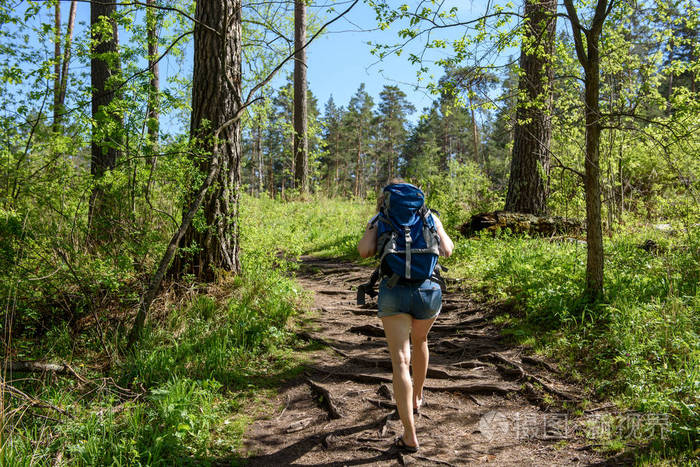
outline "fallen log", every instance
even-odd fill
[[[71,366],[66,363],[57,364],[55,363],[47,363],[32,361],[10,361],[0,363],[0,368],[2,369],[3,373],[8,372],[12,373],[17,372],[25,372],[44,373],[48,372],[56,374],[66,374],[74,377],[83,383],[87,383],[88,381],[74,370]]]
[[[67,365],[63,364],[47,363],[31,361],[11,361],[2,364],[2,370],[10,372],[49,372],[61,374],[68,373],[68,369]]]
[[[489,212],[477,214],[471,217],[470,221],[460,226],[460,232],[466,237],[472,236],[482,231],[495,233],[508,228],[512,233],[521,234],[525,233],[534,236],[549,236],[558,235],[581,236],[585,230],[585,224],[575,219],[559,217],[537,216],[530,214],[517,213],[504,211]]]

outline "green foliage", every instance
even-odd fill
[[[672,422],[669,433],[673,445],[693,449],[697,442],[700,413],[697,406],[700,353],[700,320],[697,314],[700,303],[700,238],[695,230],[683,236],[671,237],[645,229],[635,232],[630,229],[606,242],[606,303],[589,303],[581,299],[584,282],[586,249],[575,241],[561,243],[528,238],[503,236],[459,240],[453,256],[445,262],[451,273],[473,279],[485,296],[502,300],[515,298],[513,311],[499,320],[507,326],[504,331],[524,343],[564,361],[572,375],[585,379],[594,396],[612,396],[622,404],[644,412],[669,414]],[[641,249],[640,245],[651,237],[659,247],[652,253]]]
[[[448,164],[449,176],[434,175],[418,178],[417,182],[424,190],[426,194],[426,203],[430,208],[438,211],[442,217],[443,223],[451,233],[455,231],[475,213],[496,210],[503,202],[490,191],[491,182],[476,163],[469,161],[462,163],[452,161]]]
[[[261,361],[270,357],[290,339],[286,328],[288,319],[294,313],[294,304],[298,302],[300,293],[291,280],[281,276],[280,272],[267,269],[262,270],[248,263],[251,273],[245,273],[224,286],[222,292],[231,297],[221,306],[207,296],[198,297],[190,307],[172,309],[166,323],[151,323],[135,351],[126,363],[123,374],[127,382],[133,380],[144,384],[148,387],[162,383],[172,378],[213,379],[230,388],[244,387],[252,374],[263,373],[269,368]]]
[[[128,403],[117,412],[112,404],[104,406],[99,410],[88,414],[77,423],[68,423],[60,428],[65,444],[61,447],[74,465],[166,465],[192,463],[208,453],[208,447],[215,426],[219,424],[223,411],[215,396],[221,386],[214,381],[194,381],[187,379],[177,379],[165,383],[153,389],[144,402]]]
[[[289,274],[285,259],[275,256],[277,236],[287,229],[281,222],[259,232],[247,230],[244,239],[243,273],[236,277],[223,279],[217,286],[216,300],[206,295],[195,296],[189,304],[167,306],[149,322],[142,339],[132,353],[115,362],[111,375],[121,386],[147,389],[145,397],[124,402],[115,399],[108,389],[98,391],[89,398],[82,397],[68,385],[61,384],[44,391],[42,398],[75,414],[74,420],[65,419],[46,428],[41,418],[25,417],[11,431],[12,441],[3,448],[1,461],[13,466],[15,460],[35,457],[49,460],[60,453],[72,465],[161,465],[210,463],[215,457],[229,456],[238,448],[247,420],[241,412],[241,404],[282,376],[299,372],[299,361],[289,356],[293,341],[288,321],[304,303],[304,296]],[[45,345],[31,346],[25,352],[69,356],[74,350],[73,338],[67,326],[54,326],[47,332]],[[42,385],[29,382],[23,389],[30,393],[40,393]],[[249,210],[246,218],[258,207],[254,198],[243,200]],[[268,210],[274,205],[279,215],[284,208],[269,200]],[[254,228],[256,218],[250,218],[246,228]],[[257,215],[273,214],[261,208]],[[48,438],[40,433],[48,431],[53,434]],[[316,210],[308,218],[320,215]],[[300,227],[295,235],[301,239]],[[20,342],[14,348],[24,348]]]

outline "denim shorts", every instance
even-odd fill
[[[440,285],[428,279],[422,283],[413,285],[405,284],[398,284],[391,288],[386,285],[388,278],[386,277],[381,280],[379,287],[378,306],[378,317],[385,317],[403,313],[409,314],[415,319],[421,320],[434,318],[439,314],[442,304],[442,293]]]

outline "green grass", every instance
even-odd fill
[[[652,414],[667,414],[671,423],[667,433],[668,439],[654,441],[654,449],[691,453],[697,449],[700,410],[698,406],[700,390],[700,273],[698,261],[700,254],[700,236],[667,237],[643,228],[636,232],[619,233],[606,242],[605,280],[606,300],[600,303],[590,303],[582,299],[586,256],[585,244],[566,243],[519,237],[486,237],[458,240],[454,256],[445,263],[452,268],[451,274],[468,278],[482,300],[510,300],[514,310],[497,318],[504,332],[519,342],[562,362],[570,375],[584,384],[593,398],[611,398],[622,407]],[[644,251],[638,245],[652,237],[662,248],[657,254]]]
[[[75,418],[60,417],[50,409],[32,409],[33,415],[6,419],[6,439],[0,454],[0,465],[49,465],[59,456],[69,465],[146,465],[205,464],[218,461],[235,462],[251,410],[260,410],[282,381],[303,372],[305,347],[297,346],[291,320],[308,305],[308,297],[293,280],[298,255],[308,254],[358,260],[356,244],[374,210],[374,202],[319,199],[286,203],[243,196],[241,208],[242,275],[222,278],[210,295],[200,294],[188,302],[162,310],[149,321],[143,338],[132,353],[114,360],[110,375],[118,385],[146,392],[137,399],[120,399],[112,383],[94,390],[77,390],[73,379],[31,380],[14,383],[21,389],[70,412]],[[449,276],[464,278],[464,289],[480,300],[509,304],[508,310],[495,318],[505,334],[536,351],[556,358],[570,377],[586,385],[589,397],[613,400],[620,408],[670,415],[668,439],[656,439],[637,456],[640,464],[659,464],[690,461],[697,453],[700,338],[699,249],[698,234],[678,238],[631,228],[606,241],[606,302],[594,304],[581,300],[586,258],[585,244],[506,236],[463,239],[453,230],[464,216],[458,205],[434,193],[432,205],[442,210],[445,223],[456,242],[455,254],[444,263],[451,268]],[[102,358],[97,333],[89,327],[84,335],[73,336],[68,325],[54,325],[40,342],[17,340],[14,347],[24,355],[49,355],[72,362],[83,374],[97,378],[102,374],[89,370],[92,360]],[[607,453],[625,447],[623,439],[600,440]],[[637,247],[651,237],[662,247],[655,255]],[[111,328],[107,333],[110,348],[117,348],[117,333]],[[6,411],[19,406],[17,399],[6,405]]]
[[[281,203],[266,196],[259,198],[245,196],[242,201],[241,212],[242,251],[245,258],[255,255],[262,255],[268,259],[276,253],[281,253],[293,257],[303,254],[310,254],[347,259],[360,259],[356,248],[367,222],[375,213],[374,201],[359,202],[322,198],[317,198],[307,202],[297,201]],[[258,261],[266,261],[262,257]]]

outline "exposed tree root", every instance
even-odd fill
[[[416,453],[412,454],[404,454],[404,456],[408,456],[413,458],[418,459],[424,462],[431,462],[435,464],[448,466],[451,467],[457,467],[457,466],[446,461],[444,461],[434,458],[423,456]]]
[[[575,397],[557,389],[545,382],[540,378],[524,370],[522,366],[515,362],[495,352],[488,355],[488,357],[502,362],[515,368],[513,371],[506,368],[501,367],[507,374],[516,375],[519,379],[523,379],[531,383],[539,385],[545,390],[550,393],[557,396],[562,399],[569,400],[575,400]]]
[[[376,392],[378,395],[386,399],[391,400],[393,399],[393,391],[388,385],[383,383],[379,387]]]
[[[333,396],[327,388],[313,381],[309,378],[306,378],[307,383],[309,384],[314,392],[321,395],[321,402],[326,410],[328,411],[330,419],[338,419],[343,417],[343,416],[338,406],[335,396]]]
[[[520,357],[522,362],[537,366],[541,366],[545,368],[554,373],[559,373],[559,370],[551,364],[547,362],[542,359],[531,356],[524,355]]]
[[[330,348],[337,353],[342,356],[346,358],[350,358],[350,355],[333,346],[332,344],[322,338],[314,336],[309,333],[305,331],[297,332],[297,337],[298,337],[304,340],[315,342],[319,343]]]
[[[455,330],[473,326],[475,325],[482,324],[487,320],[482,317],[472,319],[463,321],[452,324],[447,325],[441,324],[434,324],[431,329],[434,330]]]
[[[470,359],[472,360],[468,360],[457,362],[450,364],[450,366],[458,368],[472,369],[476,368],[485,367],[483,368],[489,367],[493,367],[494,365],[490,363],[474,359]]]
[[[393,402],[388,401],[384,400],[380,400],[371,398],[365,398],[366,401],[380,408],[395,410],[397,409],[396,404]]]
[[[372,316],[376,315],[376,308],[375,310],[367,309],[350,309],[347,311],[349,311],[356,315],[368,316]]]
[[[392,370],[392,364],[390,360],[385,358],[371,358],[360,356],[349,356],[349,362],[355,364],[367,366],[375,368],[382,368]],[[461,376],[452,374],[445,370],[433,366],[427,368],[427,377],[435,379],[457,379]]]
[[[461,392],[466,394],[481,393],[506,393],[518,391],[518,386],[509,383],[483,382],[475,382],[462,384],[446,386],[440,386],[429,384],[424,385],[424,389],[442,392]],[[330,374],[334,377],[341,377],[361,383],[367,383],[371,384],[378,383],[392,383],[392,378],[388,376],[358,373],[333,373],[319,368],[315,368],[316,370]]]
[[[286,433],[292,433],[300,431],[304,429],[310,425],[313,421],[313,417],[308,417],[291,423],[286,429]]]
[[[324,294],[329,295],[344,295],[348,293],[348,290],[340,289],[321,289],[316,291],[316,293]]]
[[[369,325],[356,326],[349,328],[348,332],[358,333],[366,336],[377,337],[385,337],[384,329],[378,326],[367,324]]]

